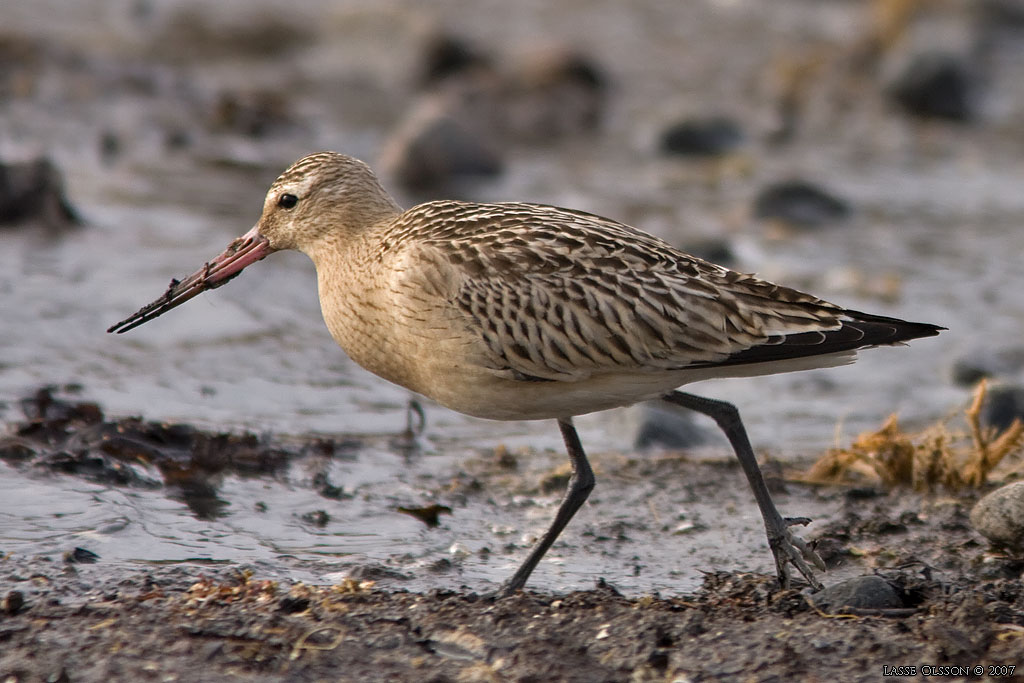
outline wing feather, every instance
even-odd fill
[[[852,312],[807,294],[715,265],[679,251],[658,238],[626,225],[581,212],[532,204],[471,204],[451,201],[423,204],[404,214],[384,243],[384,251],[401,249],[405,242],[435,251],[431,262],[446,262],[450,268],[448,294],[461,313],[468,329],[479,337],[487,351],[487,365],[498,375],[527,380],[577,381],[608,372],[650,372],[776,361],[891,343],[938,333],[939,327]]]

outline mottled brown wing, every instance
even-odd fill
[[[808,335],[822,336],[842,328],[843,309],[813,297],[698,260],[639,230],[585,213],[529,204],[468,205],[455,202],[435,202],[412,210],[430,212],[431,242],[459,273],[455,297],[469,327],[486,343],[495,372],[519,379],[579,381],[596,373],[623,371],[653,371],[726,364],[734,357],[746,362],[741,355],[766,345],[785,358],[786,339],[796,334],[798,355],[808,355]],[[421,226],[424,217],[412,216]]]

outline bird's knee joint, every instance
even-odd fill
[[[590,475],[589,477],[575,477],[570,483],[570,489],[574,492],[585,495],[589,495],[595,487],[596,480],[594,476]]]
[[[741,417],[738,409],[731,403],[723,401],[716,401],[714,413],[711,415],[721,427],[731,426],[741,422]]]

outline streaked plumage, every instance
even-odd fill
[[[539,204],[432,201],[402,212],[364,163],[337,153],[319,153],[298,161],[271,185],[259,224],[206,267],[181,283],[174,282],[163,297],[110,330],[125,331],[230,278],[276,249],[298,249],[309,255],[316,265],[323,316],[334,339],[355,361],[374,373],[464,413],[492,419],[559,419],[574,466],[574,478],[555,524],[504,589],[517,590],[588,492],[588,466],[571,424],[571,416],[659,397],[713,416],[729,435],[761,505],[781,579],[786,582],[788,561],[816,583],[801,557],[817,557],[790,533],[769,498],[735,408],[671,390],[686,383],[711,377],[761,374],[849,363],[858,348],[935,335],[942,328],[851,311],[803,293],[697,259],[640,230],[592,214]]]

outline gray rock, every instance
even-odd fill
[[[975,529],[995,544],[1017,551],[1024,550],[1024,481],[1018,481],[1004,486],[984,496],[971,511],[970,520]]]
[[[444,80],[477,68],[491,68],[492,59],[470,41],[459,36],[442,33],[436,33],[427,37],[421,58],[421,74],[418,80],[425,86],[434,85]]]
[[[754,203],[754,214],[758,219],[777,220],[800,228],[814,228],[841,221],[851,216],[852,208],[848,202],[813,184],[802,180],[790,180],[771,185],[760,192]]]
[[[1024,387],[1017,385],[996,385],[989,388],[986,394],[981,410],[980,419],[983,426],[993,427],[999,431],[1003,431],[1009,427],[1016,418],[1024,419]]]
[[[503,164],[493,140],[479,131],[490,127],[484,122],[488,118],[469,113],[457,103],[457,97],[446,94],[423,99],[387,143],[381,158],[381,165],[392,178],[410,190],[425,191],[443,190],[451,183],[471,178],[494,176],[501,173]]]
[[[960,122],[968,122],[977,118],[979,111],[979,100],[980,78],[975,68],[961,55],[935,51],[917,54],[890,87],[890,93],[894,100],[910,113],[923,118],[935,118]]]
[[[662,134],[659,144],[662,153],[693,157],[710,157],[722,155],[732,151],[744,142],[744,134],[738,123],[731,119],[723,116],[713,116],[705,118],[697,118],[682,120],[668,127]]]
[[[639,450],[654,448],[677,449],[685,449],[704,444],[707,440],[707,434],[695,423],[691,414],[676,410],[667,410],[651,404],[644,404],[640,423],[634,443],[634,447]]]
[[[554,48],[538,51],[530,60],[511,73],[505,80],[503,87],[500,125],[509,140],[529,144],[545,144],[590,133],[598,128],[605,116],[609,80],[601,66],[587,56],[566,48]]]
[[[991,377],[1010,378],[1019,375],[1024,369],[1024,347],[1006,347],[995,349],[976,349],[969,352],[954,362],[952,368],[952,379],[957,385],[971,387],[982,379]]]
[[[825,588],[812,596],[814,604],[822,610],[833,613],[845,608],[870,609],[891,609],[904,607],[903,602],[896,590],[890,583],[880,576],[872,575],[853,578]]]
[[[0,227],[38,224],[52,231],[59,231],[78,225],[82,220],[66,198],[62,174],[49,158],[40,158],[25,162],[0,162]]]

